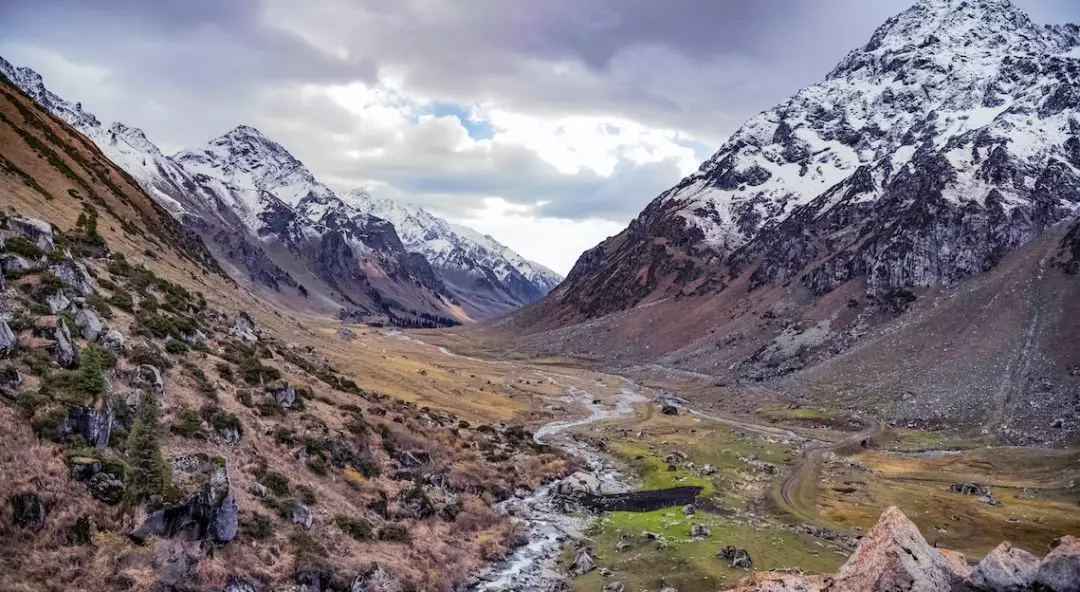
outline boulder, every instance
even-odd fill
[[[124,496],[125,488],[124,483],[114,476],[103,472],[98,472],[89,479],[88,488],[91,495],[94,499],[110,505],[114,505],[121,502]]]
[[[55,293],[46,295],[44,299],[44,303],[48,307],[50,314],[55,315],[68,309],[72,304],[70,300],[66,297],[62,291],[59,291]]]
[[[124,355],[126,350],[125,345],[125,336],[116,329],[108,329],[99,339],[100,343],[104,349],[118,356]]]
[[[237,315],[234,321],[233,327],[229,331],[229,335],[242,342],[250,344],[257,342],[259,339],[255,332],[254,324],[250,316],[242,312]]]
[[[152,565],[159,582],[164,590],[174,590],[181,584],[195,577],[195,569],[202,557],[200,546],[181,541],[158,540],[153,546]]]
[[[707,526],[698,524],[700,525],[693,525],[691,529],[691,536],[694,538],[707,538],[711,535],[711,531]]]
[[[809,576],[769,572],[757,572],[741,579],[736,587],[727,592],[826,592],[826,579],[822,576]]]
[[[59,365],[65,368],[74,368],[77,362],[76,353],[67,324],[62,318],[52,317],[41,317],[34,330],[35,336],[52,341],[47,348]]]
[[[1003,542],[987,555],[983,559],[972,571],[970,578],[972,584],[978,588],[999,592],[1024,592],[1034,581],[1040,565],[1039,559],[1027,551],[1014,547],[1008,542]]]
[[[675,405],[665,404],[661,406],[661,414],[669,416],[678,416],[678,409]]]
[[[36,533],[44,528],[46,516],[46,509],[42,501],[37,494],[30,492],[16,494],[11,497],[14,524],[19,527]]]
[[[620,538],[615,547],[616,552],[620,552],[621,553],[630,550],[632,547],[632,543],[626,535],[620,536],[620,537]]]
[[[712,475],[717,473],[717,468],[710,464],[706,464],[699,471],[701,475],[706,476]]]
[[[97,314],[92,309],[84,308],[77,313],[74,320],[76,326],[79,330],[81,335],[86,341],[95,341],[106,327]]]
[[[85,438],[88,444],[98,449],[104,449],[108,446],[115,414],[111,408],[100,410],[89,407],[72,405],[68,407],[68,418],[65,432],[80,434]],[[62,430],[57,428],[58,436]]]
[[[137,368],[132,378],[131,387],[138,389],[151,390],[159,395],[164,392],[164,385],[161,371],[156,367],[148,364],[143,364]]]
[[[257,592],[256,587],[241,577],[229,576],[226,582],[226,586],[224,592]]]
[[[833,590],[903,590],[907,592],[934,592],[953,589],[962,585],[962,578],[951,570],[944,556],[936,549],[930,546],[913,523],[897,507],[890,507],[882,515],[877,524],[860,542],[854,553],[834,576]]]
[[[80,481],[85,481],[91,478],[101,470],[101,462],[97,459],[90,457],[73,456],[67,459],[67,462],[70,478]]]
[[[13,332],[8,324],[5,320],[0,319],[0,355],[5,355],[10,353],[16,349],[17,345],[17,340]]]
[[[7,227],[11,230],[28,239],[35,241],[43,236],[53,238],[53,231],[50,224],[42,220],[17,216],[12,216],[7,219]]]
[[[979,497],[988,496],[992,496],[992,491],[990,487],[977,484],[978,483],[955,483],[950,486],[950,492]]]
[[[403,586],[383,568],[375,565],[365,573],[356,577],[349,588],[349,592],[402,592]]]
[[[744,549],[731,546],[726,546],[717,552],[717,556],[729,562],[732,568],[749,570],[753,568],[753,562],[748,552]]]
[[[293,523],[297,524],[306,529],[310,529],[313,524],[313,516],[311,510],[306,504],[298,503],[293,513],[292,518]]]
[[[5,253],[0,258],[0,267],[3,271],[16,272],[28,271],[40,267],[37,263],[15,254]]]
[[[584,547],[578,551],[573,562],[570,567],[570,572],[577,577],[581,577],[595,569],[597,565],[588,547]]]
[[[91,296],[94,292],[94,281],[92,277],[85,266],[81,263],[67,261],[63,261],[49,266],[49,271],[58,277],[66,288],[70,288],[85,297]]]
[[[267,385],[266,390],[273,396],[275,401],[278,406],[287,409],[292,407],[296,401],[296,393],[294,388],[284,380],[278,379]]]
[[[1080,592],[1080,539],[1072,536],[1065,536],[1055,540],[1052,544],[1052,550],[1044,557],[1039,566],[1034,582],[1056,592]]]
[[[170,538],[182,534],[192,539],[227,542],[236,536],[238,509],[229,480],[227,467],[223,458],[210,459],[206,454],[177,455],[172,461],[173,484],[179,491],[182,497],[180,502],[167,504],[152,512],[146,513],[144,508],[138,508],[141,519],[135,520],[139,525],[128,535],[136,541],[143,541],[152,536]]]
[[[692,515],[696,513],[696,508],[692,504],[688,504],[683,507],[683,514],[688,516]]]
[[[12,393],[22,385],[22,378],[17,368],[11,365],[0,366],[0,392],[7,392]],[[3,328],[0,328],[1,333]]]
[[[356,333],[346,327],[342,326],[337,331],[337,337],[342,340],[348,342],[354,341],[357,337]]]
[[[556,487],[556,492],[561,495],[572,497],[583,495],[595,495],[600,493],[600,483],[598,478],[590,472],[578,471],[562,480]]]
[[[601,592],[625,592],[625,586],[620,582],[616,581],[612,581],[605,584]]]

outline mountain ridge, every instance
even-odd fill
[[[543,299],[494,323],[489,334],[547,354],[566,350],[622,365],[697,373],[723,388],[713,395],[731,401],[730,389],[757,399],[783,391],[786,404],[805,395],[811,382],[815,397],[911,421],[946,420],[962,406],[963,421],[975,426],[990,405],[1010,411],[988,424],[1014,441],[1064,441],[1072,431],[1048,431],[1048,413],[1071,413],[1070,389],[1078,387],[1067,338],[1053,328],[1073,326],[1063,294],[1075,290],[1073,276],[1050,270],[1046,252],[1070,252],[1064,237],[1080,215],[1080,26],[1036,26],[1008,0],[923,0],[880,26],[867,44],[849,53],[826,78],[748,120],[699,169],[653,200],[625,230],[583,254],[563,283]],[[988,280],[1007,261],[1011,281],[1043,287],[1024,292],[989,322],[1031,336],[1029,341],[1001,340],[979,360],[966,358],[955,334],[914,332],[920,318],[975,313],[944,305],[972,286],[982,286],[963,300],[982,310],[1000,307],[1003,284]],[[936,357],[918,358],[973,378],[947,392],[918,378],[932,368],[909,367],[870,389],[870,380],[849,382],[849,395],[837,398],[829,378],[851,379],[850,368],[875,368],[863,356],[900,365],[895,348],[933,349]],[[868,346],[868,336],[888,328],[897,335]],[[1040,393],[1038,409],[1020,408],[1033,391]]]
[[[541,296],[562,279],[501,245],[483,245],[461,233],[450,233],[456,249],[483,255],[446,260],[434,268],[424,258],[435,253],[416,240],[407,249],[376,220],[364,218],[373,207],[360,204],[347,205],[281,145],[250,125],[240,125],[200,147],[185,149],[167,157],[141,130],[116,121],[106,129],[94,115],[48,91],[40,75],[27,67],[16,68],[0,58],[0,71],[38,102],[91,137],[116,162],[135,177],[159,203],[179,219],[199,231],[218,256],[227,261],[226,267],[269,289],[269,294],[301,308],[344,306],[344,314],[380,314],[389,307],[398,309],[397,318],[416,312],[457,322],[483,318],[510,310]],[[320,229],[336,232],[348,225],[350,241],[334,235],[325,246],[308,243],[322,241]],[[380,209],[387,216],[404,207],[382,199]],[[425,212],[424,221],[442,228],[448,223]],[[344,282],[340,274],[328,273],[328,265],[354,279]],[[375,265],[374,285],[363,266]],[[359,265],[333,259],[360,257]],[[496,273],[494,267],[514,269],[517,273]],[[363,243],[363,237],[374,241],[375,247]],[[391,249],[374,258],[380,247]]]

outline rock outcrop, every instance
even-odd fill
[[[193,539],[227,542],[235,538],[238,526],[238,510],[234,493],[230,485],[227,468],[223,458],[212,459],[203,455],[182,455],[173,458],[173,483],[185,494],[181,502],[166,504],[160,508],[143,514],[138,526],[129,534],[133,539],[142,541],[153,535],[167,538],[183,535]]]
[[[1041,560],[1030,553],[1004,542],[987,555],[974,569],[970,568],[962,553],[931,547],[912,522],[897,508],[891,507],[884,512],[875,527],[860,541],[854,553],[834,576],[809,576],[764,572],[743,578],[730,592],[1021,592],[1032,590],[1044,590],[1048,592],[1080,592],[1080,539],[1068,535],[1055,541],[1050,552]]]

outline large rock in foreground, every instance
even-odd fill
[[[962,577],[952,571],[944,556],[927,542],[916,526],[897,507],[890,507],[884,512],[876,526],[862,539],[855,552],[835,575],[829,590],[871,591],[886,590],[901,592],[936,592],[947,591],[963,585]]]

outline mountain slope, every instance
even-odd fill
[[[359,211],[386,220],[394,225],[406,249],[423,255],[458,298],[464,308],[477,318],[491,317],[516,308],[540,298],[556,286],[562,278],[547,268],[527,260],[490,237],[460,226],[451,224],[420,208],[410,205],[401,205],[391,200],[373,197],[361,189],[344,193],[341,198]]]
[[[90,137],[111,159],[131,174],[164,208],[202,236],[228,271],[268,289],[266,294],[296,308],[327,312],[337,310],[349,317],[414,325],[446,324],[496,315],[541,297],[562,278],[523,259],[495,242],[464,239],[468,231],[446,232],[447,222],[382,200],[352,199],[348,206],[283,147],[249,126],[240,126],[203,146],[166,157],[140,130],[117,122],[106,128],[97,118],[46,89],[39,74],[27,68],[16,68],[0,58],[0,71],[40,104]],[[454,243],[456,252],[438,253],[416,237],[405,246],[393,233],[397,230],[372,216],[374,211],[414,224],[409,236],[437,235]],[[442,257],[434,269],[423,258],[427,255]]]
[[[1013,256],[1028,266],[1014,273],[1025,281],[1044,283],[1045,258],[1034,245],[1043,237],[1055,244],[1080,211],[1080,31],[1075,25],[1039,27],[1007,0],[922,0],[878,29],[868,44],[850,53],[825,79],[748,121],[699,170],[655,199],[623,232],[582,255],[564,283],[543,300],[514,314],[495,331],[535,332],[532,345],[604,353],[613,360],[657,362],[719,376],[720,381],[769,381],[795,373],[788,385],[838,354],[858,347],[870,333],[914,314],[933,314],[922,301],[980,285],[983,276]],[[1008,350],[1011,367],[1032,368],[1008,378],[1016,392],[1028,393],[1039,380],[1032,358],[1049,359],[1060,342],[1037,330],[1026,346]],[[1055,290],[1036,292],[1017,313],[1038,325],[1043,303],[1073,289],[1071,279],[1062,277]],[[911,388],[927,405],[888,411],[901,417],[949,416],[937,395]],[[1074,380],[1064,360],[1047,372],[1059,378],[1045,409],[1063,406]],[[903,333],[893,344],[946,341],[956,336]],[[969,298],[972,306],[997,307],[996,290],[985,288]],[[894,375],[889,389],[879,384],[876,392],[904,393],[911,376]],[[988,358],[966,370],[983,378],[996,375]],[[1002,322],[1002,331],[1022,331],[1020,322]],[[869,394],[869,389],[855,389],[848,402]],[[1018,407],[1011,412],[1031,418],[1033,413]],[[1068,312],[1052,317],[1067,323]],[[960,307],[951,314],[974,314]]]
[[[503,424],[525,414],[527,391],[516,388],[516,403],[491,386],[513,383],[514,373],[458,359],[459,370],[428,371],[424,347],[388,336],[378,343],[401,353],[368,347],[333,320],[277,309],[225,275],[199,239],[169,214],[90,140],[0,79],[0,373],[0,498],[0,569],[4,590],[162,590],[409,589],[465,587],[471,574],[523,543],[518,527],[492,503],[570,472],[580,465],[555,450],[537,448],[521,425]],[[407,396],[413,404],[378,391]]]

